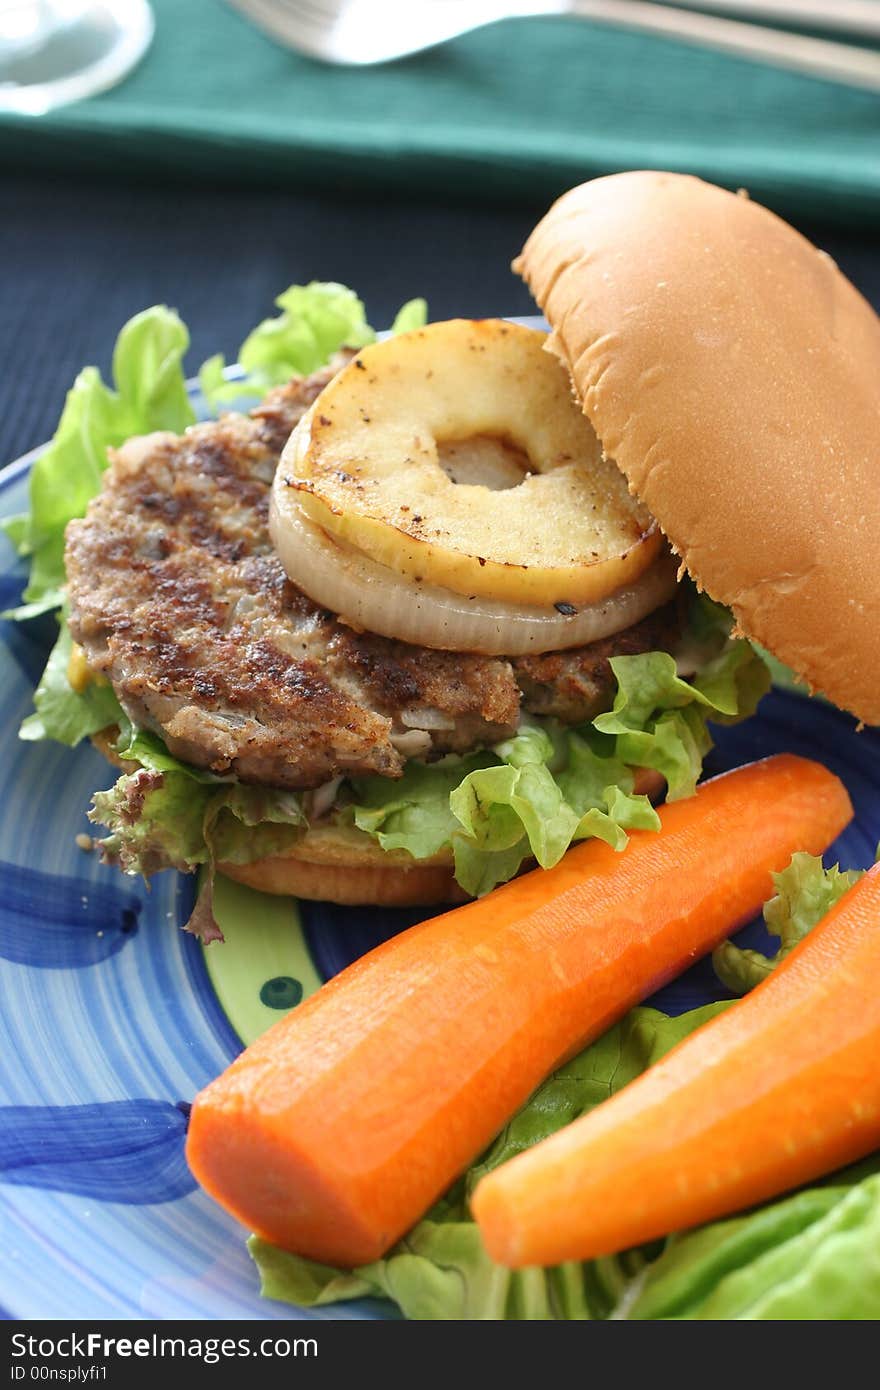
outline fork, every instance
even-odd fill
[[[508,18],[534,16],[567,15],[657,34],[873,91],[880,91],[880,53],[836,41],[816,38],[666,5],[659,0],[228,0],[236,8],[285,45],[332,64],[364,66],[397,60],[443,43],[474,30]],[[880,37],[880,8],[871,0],[739,0],[691,0],[705,9],[724,8],[743,14],[768,15]]]

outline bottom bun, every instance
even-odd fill
[[[444,850],[425,860],[415,860],[404,850],[384,851],[372,837],[352,826],[314,826],[285,854],[242,864],[221,863],[216,867],[224,875],[258,891],[351,906],[424,906],[466,902],[469,897],[455,880],[452,851]],[[634,790],[656,801],[662,794],[665,784],[661,774],[649,769],[636,770]]]
[[[417,861],[404,850],[384,851],[376,840],[352,826],[313,826],[287,853],[244,864],[219,863],[217,869],[227,877],[263,892],[348,905],[399,906],[462,903],[468,898],[455,880],[451,851],[441,852],[426,860]]]

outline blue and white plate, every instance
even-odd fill
[[[385,1305],[365,1301],[305,1312],[261,1299],[241,1228],[195,1186],[182,1155],[187,1109],[196,1092],[223,1069],[247,1040],[359,954],[414,920],[416,914],[272,901],[259,929],[206,952],[180,929],[193,903],[192,881],[170,872],[154,878],[151,890],[104,867],[77,846],[93,791],[112,783],[113,773],[94,749],[19,742],[17,733],[54,636],[54,618],[50,615],[27,624],[0,623],[0,1150],[0,1308],[13,1318],[359,1318],[389,1315]],[[707,768],[713,773],[785,749],[821,759],[846,781],[857,818],[828,854],[846,867],[867,867],[880,837],[880,733],[855,730],[854,720],[821,703],[774,691],[747,724],[720,731]],[[673,1013],[721,995],[708,964],[703,962],[652,1000]],[[26,511],[29,455],[0,474],[0,516]],[[0,537],[0,610],[16,604],[26,578],[24,567]],[[234,918],[236,887],[223,885],[217,910]]]

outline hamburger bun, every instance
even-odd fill
[[[598,179],[567,192],[538,224],[516,263],[552,328],[548,346],[561,357],[600,442],[663,529],[690,576],[714,599],[732,609],[740,631],[769,649],[805,682],[866,722],[880,723],[880,390],[880,320],[828,256],[760,205],[686,175],[637,171]]]
[[[260,891],[346,905],[364,905],[392,907],[464,902],[466,897],[454,878],[452,851],[441,851],[427,860],[416,860],[404,850],[384,851],[375,839],[353,826],[326,824],[311,827],[287,853],[244,864],[219,863],[218,870],[228,877]]]

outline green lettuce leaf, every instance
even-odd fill
[[[210,858],[205,836],[205,820],[211,789],[181,773],[162,772],[142,768],[119,778],[110,789],[94,793],[89,819],[108,828],[111,833],[100,842],[104,862],[118,866],[123,872],[147,876],[169,866],[186,873]]]
[[[780,940],[779,949],[770,957],[757,950],[739,947],[732,941],[725,941],[713,951],[712,960],[716,975],[726,987],[742,995],[765,979],[772,971],[863,875],[863,870],[841,871],[838,865],[825,869],[820,858],[798,851],[787,868],[773,876],[776,894],[764,907],[763,913],[768,932]]]
[[[211,771],[199,768],[176,757],[168,750],[163,740],[153,732],[136,726],[121,710],[118,720],[119,734],[115,749],[121,759],[138,763],[144,768],[154,772],[179,774],[193,781],[216,787],[217,783],[233,781],[232,777],[220,777]]]
[[[139,770],[122,775],[110,789],[95,793],[90,819],[111,832],[100,844],[105,862],[116,864],[125,872],[147,876],[169,866],[184,872],[220,862],[246,863],[274,854],[283,854],[302,834],[307,822],[300,797],[291,792],[239,783],[233,779],[222,779],[174,758],[155,735],[129,727],[116,746],[121,756],[141,762]]]
[[[149,875],[170,867],[186,873],[204,866],[196,906],[185,928],[207,943],[223,940],[223,934],[213,915],[213,882],[217,864],[244,863],[287,852],[308,825],[301,798],[291,792],[242,784],[230,777],[222,778],[176,759],[154,733],[135,728],[121,711],[117,753],[142,765],[120,777],[110,789],[95,793],[89,819],[110,831],[99,843],[103,861],[131,874]]]
[[[380,775],[354,779],[351,784],[354,803],[351,813],[358,828],[372,834],[385,850],[406,849],[418,859],[429,858],[449,842],[458,825],[450,806],[450,796],[470,771],[489,766],[494,761],[490,752],[463,757],[450,756],[430,765],[412,761],[407,764],[402,777],[392,782]]]
[[[375,341],[376,334],[367,321],[363,303],[351,289],[333,282],[313,282],[306,286],[291,286],[275,300],[282,314],[262,321],[245,339],[238,352],[238,361],[245,371],[245,378],[228,382],[224,375],[226,363],[222,354],[214,355],[205,362],[199,372],[199,385],[206,399],[213,408],[251,397],[261,397],[273,387],[285,383],[294,375],[307,375],[325,366],[337,351],[344,348],[359,348]],[[423,326],[427,318],[427,305],[423,299],[412,299],[402,306],[393,322],[392,333],[398,333]]]
[[[663,1056],[672,1047],[728,1005],[716,1003],[674,1019],[646,1007],[636,1009],[546,1081],[465,1176],[384,1259],[350,1272],[336,1269],[284,1252],[255,1237],[248,1244],[260,1271],[264,1296],[310,1307],[373,1293],[391,1299],[406,1317],[420,1319],[591,1319],[607,1317],[646,1263],[646,1254],[638,1251],[599,1261],[566,1264],[552,1269],[506,1270],[488,1258],[469,1213],[468,1199],[477,1181],[487,1172],[591,1110]]]
[[[428,857],[447,843],[454,851],[456,879],[467,892],[477,897],[511,878],[530,857],[547,869],[556,863],[575,840],[600,837],[617,850],[624,849],[631,829],[658,829],[660,820],[646,796],[634,795],[632,766],[654,768],[667,779],[669,800],[692,794],[711,740],[708,721],[729,722],[751,715],[770,682],[766,667],[746,641],[728,641],[715,605],[695,604],[697,635],[705,661],[691,682],[679,678],[673,656],[661,651],[611,659],[618,687],[612,709],[579,729],[566,729],[547,720],[523,724],[517,735],[475,759],[447,759],[433,766],[411,764],[403,780],[362,779],[353,784],[354,822],[389,848],[404,848],[416,858]]]
[[[105,384],[95,366],[81,371],[68,395],[54,439],[32,467],[30,475],[30,512],[27,518],[15,517],[5,531],[22,555],[30,556],[30,580],[24,594],[25,604],[8,616],[27,618],[61,603],[64,580],[64,530],[69,520],[83,515],[90,500],[99,490],[109,448],[119,446],[131,436],[158,430],[182,431],[194,420],[181,365],[189,340],[187,329],[173,310],[156,305],[131,318],[119,333],[113,355],[112,370],[115,390]]]
[[[731,723],[752,713],[771,682],[765,665],[746,641],[731,642],[689,682],[678,677],[674,658],[664,651],[612,658],[611,663],[619,687],[612,709],[594,719],[594,728],[615,738],[615,755],[628,764],[656,769],[668,783],[667,799],[673,800],[692,795],[705,757],[712,744],[707,722]]]
[[[543,868],[553,867],[575,840],[592,837],[602,838],[618,850],[626,845],[628,828],[658,829],[659,817],[647,797],[632,795],[632,772],[613,755],[604,758],[591,747],[587,737],[560,728],[525,725],[515,737],[495,747],[500,764],[468,773],[450,797],[450,807],[459,825],[450,839],[455,853],[456,877],[465,889],[477,896],[514,875],[524,860],[533,856]]]
[[[205,360],[198,371],[198,381],[200,390],[208,405],[213,409],[246,398],[249,393],[245,383],[229,381],[225,377],[226,363],[225,354],[218,353]]]
[[[427,301],[421,297],[416,297],[404,303],[398,311],[392,324],[391,331],[392,335],[413,331],[425,326],[428,318],[428,308]]]
[[[307,375],[324,366],[336,351],[344,347],[359,348],[375,340],[375,333],[367,322],[363,303],[351,289],[332,282],[313,282],[306,286],[291,286],[275,299],[282,314],[263,321],[248,335],[239,349],[238,360],[245,372],[244,380],[226,382],[223,377],[225,361],[221,354],[210,358],[199,372],[200,387],[212,407],[247,397],[261,397],[274,386],[282,384],[295,375]]]
[[[301,836],[308,821],[299,795],[269,787],[254,787],[174,758],[157,735],[136,727],[120,709],[120,737],[117,742],[118,756],[139,764],[140,768],[119,778],[109,790],[96,792],[88,818],[111,831],[100,843],[103,859],[129,873],[149,875],[168,868],[187,874],[201,865],[220,863],[244,863],[285,852]]]
[[[27,555],[27,546],[30,524],[30,518],[28,513],[18,513],[0,519],[0,528],[7,537],[18,554]]]
[[[359,348],[375,340],[375,333],[367,322],[363,303],[353,291],[340,284],[313,282],[306,286],[291,286],[276,298],[276,303],[283,313],[259,324],[242,343],[238,357],[248,376],[248,382],[259,388],[261,394],[273,386],[287,382],[294,374],[307,375],[325,365],[337,350],[343,347]]]
[[[67,673],[73,645],[65,615],[61,614],[59,634],[34,695],[35,712],[23,720],[19,733],[22,739],[32,741],[52,739],[71,747],[107,726],[117,725],[124,716],[113,688],[106,682],[90,681],[82,691],[76,691],[70,686]]]
[[[739,1217],[712,1224],[671,1239],[659,1259],[647,1269],[622,1302],[621,1315],[633,1320],[660,1319],[717,1320],[877,1320],[880,1310],[880,1155],[812,1187]]]
[[[211,862],[248,863],[267,857],[284,854],[302,835],[308,824],[300,796],[293,792],[232,782],[212,797],[206,812],[204,834]]]

